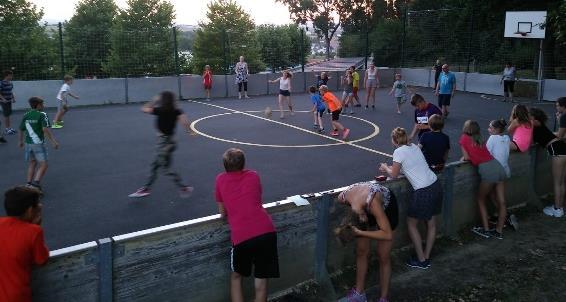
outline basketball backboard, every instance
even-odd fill
[[[546,20],[547,12],[545,11],[510,11],[506,12],[504,37],[509,38],[545,39]]]

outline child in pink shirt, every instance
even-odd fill
[[[514,151],[523,152],[528,151],[530,146],[532,142],[533,131],[533,127],[532,122],[529,115],[527,107],[523,105],[515,105],[512,110],[510,119],[510,123],[508,127],[508,131],[512,136],[512,140],[510,143],[510,150]]]
[[[226,172],[219,174],[216,179],[215,188],[215,194],[221,216],[226,217],[230,226],[232,243],[231,258],[232,273],[231,278],[231,291],[232,301],[243,301],[242,282],[242,276],[249,277],[254,266],[256,301],[267,301],[267,278],[279,278],[279,273],[276,231],[270,216],[262,206],[262,189],[259,176],[255,171],[244,169],[245,163],[245,157],[242,150],[231,148],[224,153],[223,160]]]

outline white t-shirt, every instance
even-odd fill
[[[510,177],[510,168],[508,164],[509,155],[510,151],[510,139],[508,135],[490,135],[487,141],[486,146],[491,155],[503,166],[508,177]]]
[[[67,96],[68,94],[71,90],[70,85],[69,85],[66,83],[64,83],[61,87],[57,95],[57,99],[63,101],[67,101]],[[63,93],[64,92],[66,93]]]
[[[284,79],[286,78],[281,77],[279,83],[280,81],[280,90],[290,90],[290,78]]]
[[[396,149],[393,154],[393,161],[401,164],[401,171],[407,178],[414,190],[416,190],[430,186],[438,179],[435,173],[431,171],[421,150],[418,146],[414,144],[404,145]]]

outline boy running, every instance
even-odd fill
[[[74,80],[72,76],[66,75],[64,77],[64,83],[60,89],[57,95],[58,105],[58,110],[54,120],[51,128],[55,129],[59,129],[63,128],[64,123],[62,119],[64,115],[68,110],[68,95],[78,100],[80,98],[71,92],[71,88],[70,85],[72,85]]]
[[[314,127],[315,129],[319,128],[318,132],[321,133],[325,130],[324,129],[322,121],[322,116],[323,116],[326,109],[326,107],[323,102],[321,97],[320,94],[318,94],[315,86],[311,86],[309,89],[311,101],[313,105],[311,112],[313,112],[314,116]]]
[[[334,95],[329,91],[327,85],[322,85],[320,88],[320,93],[322,97],[322,100],[326,103],[328,108],[331,112],[332,118],[332,124],[334,131],[330,133],[333,136],[339,136],[339,130],[342,131],[342,139],[344,140],[349,136],[350,129],[344,127],[339,121],[340,113],[342,112],[342,108],[341,101]]]
[[[395,98],[397,103],[397,114],[401,114],[400,108],[402,104],[404,104],[407,100],[407,95],[408,87],[406,83],[402,78],[401,74],[396,74],[395,77],[395,81],[393,84],[392,88],[389,93],[390,96],[394,93]]]
[[[45,145],[45,135],[50,141],[54,149],[58,149],[59,145],[49,130],[49,119],[46,113],[42,111],[44,107],[44,100],[38,97],[33,97],[29,99],[29,104],[31,108],[24,116],[20,124],[19,141],[20,148],[25,148],[25,160],[29,162],[27,174],[27,185],[41,191],[40,183],[48,168],[47,159],[48,154]],[[25,145],[24,142],[24,135],[25,137]]]
[[[145,113],[157,116],[158,139],[157,148],[157,155],[151,167],[151,173],[145,185],[133,193],[127,196],[134,198],[149,196],[151,186],[157,178],[159,169],[162,168],[165,175],[170,176],[179,188],[179,193],[182,198],[188,198],[193,191],[193,187],[186,186],[179,175],[175,171],[171,170],[172,154],[176,148],[176,143],[173,137],[177,123],[178,122],[182,123],[187,132],[192,135],[194,134],[190,129],[190,124],[188,119],[181,109],[177,107],[175,94],[169,91],[164,91],[151,102],[144,105],[141,110]]]
[[[13,86],[12,82],[13,76],[13,72],[10,70],[6,70],[4,73],[4,77],[2,81],[0,81],[0,105],[1,105],[4,118],[5,126],[4,134],[9,135],[13,135],[17,133],[11,126],[10,116],[12,113],[12,105],[15,101],[15,97],[13,93]],[[0,133],[0,138],[2,137]]]

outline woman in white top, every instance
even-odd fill
[[[393,154],[393,164],[389,166],[383,162],[378,169],[393,178],[397,178],[401,172],[404,174],[415,191],[412,199],[410,199],[407,212],[407,219],[409,235],[415,247],[416,257],[411,257],[406,264],[411,267],[425,269],[430,268],[430,254],[435,240],[436,232],[435,216],[441,213],[443,194],[442,187],[435,173],[431,171],[421,150],[417,145],[408,142],[408,138],[405,129],[398,127],[392,131],[391,137],[393,144],[396,148]],[[425,249],[423,250],[421,235],[417,227],[419,221],[425,221],[427,226],[426,243]]]
[[[504,102],[506,102],[507,101],[507,97],[509,97],[511,102],[513,102],[513,98],[514,86],[516,79],[516,70],[514,66],[513,67],[511,62],[508,62],[505,67],[502,76],[500,83],[501,84],[503,84],[504,88]]]
[[[283,103],[286,99],[288,106],[291,115],[294,115],[293,108],[290,96],[292,87],[291,82],[292,75],[288,70],[284,70],[282,76],[274,80],[270,80],[269,83],[274,83],[279,82],[280,87],[278,97],[278,104],[280,112],[280,118],[282,119],[284,118]]]
[[[239,99],[243,98],[242,97],[242,86],[244,90],[245,99],[249,98],[247,92],[247,87],[249,71],[247,63],[244,61],[244,57],[240,55],[239,61],[235,66],[235,75],[236,73],[235,79],[237,86],[238,84]]]
[[[375,109],[375,92],[378,86],[380,81],[377,69],[374,64],[373,62],[372,62],[367,70],[366,69],[365,76],[365,88],[367,93],[366,98],[366,107],[364,108],[368,109],[369,107],[369,101],[371,97],[372,99],[372,109]]]

